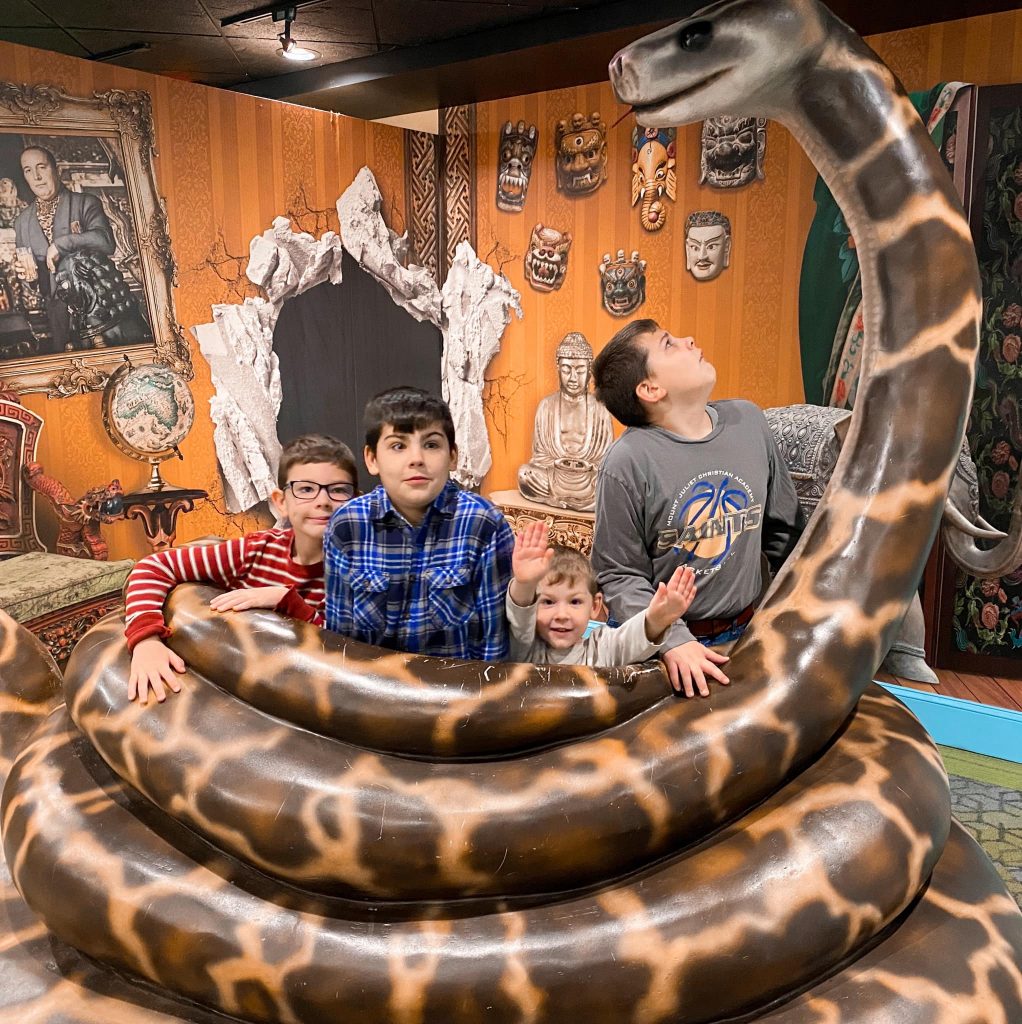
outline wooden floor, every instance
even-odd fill
[[[886,673],[878,673],[876,679],[918,690],[980,703],[1016,711],[1022,711],[1022,681],[968,674],[944,669],[935,669],[940,685],[934,686],[900,678]]]

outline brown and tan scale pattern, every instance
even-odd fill
[[[95,1021],[107,999],[131,1004],[135,1020],[206,1020],[207,1008],[255,1023],[556,1024],[579,1017],[600,1024],[704,1024],[758,1020],[790,1024],[1011,1024],[1022,1021],[1022,916],[979,851],[950,821],[946,776],[920,724],[869,681],[917,583],[958,452],[971,386],[981,297],[969,233],[939,159],[896,80],[863,43],[814,0],[729,0],[626,48],[611,65],[614,87],[644,125],[674,125],[725,112],[765,114],[787,123],[827,179],[855,234],[863,273],[867,351],[855,418],[821,510],[731,657],[731,686],[689,703],[669,698],[659,669],[599,670],[460,663],[373,650],[261,612],[222,617],[205,612],[203,592],[182,588],[171,601],[175,643],[191,666],[183,693],[145,711],[125,701],[127,658],[116,620],[100,624],[79,645],[65,679],[66,709],[55,709],[51,671],[15,626],[0,622],[0,737],[10,714],[17,724],[0,819],[6,861],[24,904],[6,887],[0,905],[20,921],[0,959],[0,1005],[31,1021]],[[41,941],[79,950],[112,971],[44,962]],[[73,985],[88,993],[80,1014],[66,1007]]]

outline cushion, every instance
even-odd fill
[[[44,552],[33,552],[0,562],[0,606],[17,621],[22,623],[89,599],[121,590],[133,564],[133,560],[104,561],[76,558]]]

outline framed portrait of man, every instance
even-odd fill
[[[116,89],[87,98],[68,95],[56,87],[0,82],[0,381],[20,392],[42,391],[55,398],[100,389],[124,356],[137,363],[154,362],[168,365],[190,379],[192,375],[188,345],[174,314],[171,290],[177,276],[164,207],[155,183],[155,140],[149,93]]]

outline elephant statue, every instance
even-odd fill
[[[939,529],[946,548],[954,563],[971,575],[986,579],[1007,574],[1022,564],[1022,487],[1017,488],[1008,535],[995,529],[979,515],[979,490],[977,472],[968,445],[964,440]],[[852,415],[849,409],[797,404],[763,410],[788,469],[807,520],[814,514],[834,470]],[[924,657],[924,619],[918,594],[907,611],[901,630],[881,665],[889,674],[932,684],[939,682]],[[987,549],[979,547],[979,540],[994,544]]]

